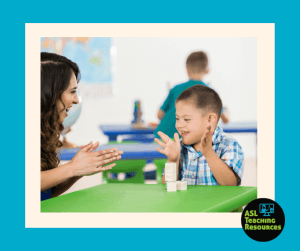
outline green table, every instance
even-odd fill
[[[41,202],[41,212],[229,212],[247,204],[251,201],[257,198],[257,187],[241,187],[219,186],[195,186],[188,185],[187,190],[174,192],[167,192],[166,185],[159,184],[155,185],[135,184],[103,184],[71,193],[47,200]]]

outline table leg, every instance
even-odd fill
[[[230,212],[242,212],[243,211],[243,207],[240,207],[236,209]]]
[[[157,167],[154,163],[154,161],[152,158],[151,160],[147,160],[146,163],[145,167],[143,168],[144,176],[146,183],[150,181],[151,185],[154,181],[156,182]]]

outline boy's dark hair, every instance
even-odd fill
[[[192,74],[193,73],[203,73],[207,70],[208,64],[208,58],[206,53],[202,51],[196,51],[198,52],[194,52],[189,55],[186,61],[186,66]]]
[[[214,112],[217,114],[218,118],[219,119],[221,115],[222,107],[223,107],[222,102],[217,92],[207,86],[198,84],[191,87],[183,91],[176,100],[176,103],[180,101],[194,102],[195,105],[197,109],[201,109],[203,113],[203,116],[207,114],[209,112]]]

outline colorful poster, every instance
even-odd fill
[[[64,56],[77,63],[80,69],[81,75],[81,82],[85,84],[112,84],[111,57],[111,37],[100,37],[102,38],[95,37],[45,37],[41,39],[41,52],[51,52],[59,54]]]

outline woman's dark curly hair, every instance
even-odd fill
[[[62,144],[59,139],[60,135],[64,128],[62,123],[59,120],[59,112],[56,105],[58,100],[59,100],[63,103],[61,98],[62,94],[69,86],[72,74],[73,71],[78,83],[80,79],[80,72],[77,64],[63,56],[52,53],[41,52],[41,57],[41,170],[43,171],[55,168],[59,165],[60,161],[57,154],[57,150]]]

